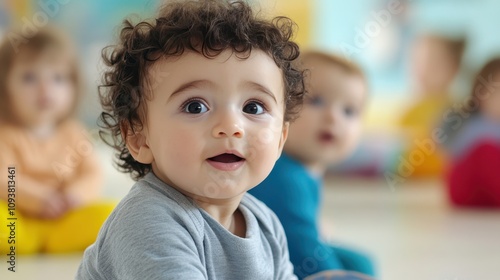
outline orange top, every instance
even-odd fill
[[[39,139],[23,128],[7,124],[0,124],[0,199],[7,200],[8,167],[15,166],[16,194],[16,205],[19,209],[35,207],[36,201],[36,193],[58,191],[74,195],[85,203],[98,197],[102,181],[102,176],[98,161],[95,155],[95,148],[87,132],[82,125],[75,121],[69,120],[59,125],[54,133],[46,138]]]
[[[423,149],[414,143],[415,140],[423,141],[427,139],[432,139],[433,135],[433,130],[441,125],[442,117],[446,111],[447,107],[451,106],[451,102],[445,95],[436,93],[420,100],[413,105],[405,114],[401,120],[401,126],[407,134],[407,147],[404,152],[403,156],[407,161],[411,162],[411,154],[419,152],[423,152],[425,156],[423,163],[419,164],[412,164],[412,172],[411,177],[432,177],[441,176],[445,172],[446,158],[440,146],[436,143],[436,150],[432,152],[421,151]],[[400,160],[397,171],[404,165]]]

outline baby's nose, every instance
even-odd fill
[[[233,137],[242,138],[244,135],[244,131],[240,121],[238,117],[234,112],[228,112],[230,113],[221,114],[216,125],[214,126],[213,131],[213,136],[217,138],[222,137]]]

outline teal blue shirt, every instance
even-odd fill
[[[342,267],[337,257],[328,245],[321,241],[318,224],[320,201],[322,190],[322,182],[321,178],[314,177],[302,164],[283,153],[270,174],[263,182],[249,192],[263,202],[275,212],[283,225],[287,237],[290,256],[296,275],[302,278],[320,271],[332,269],[338,269]]]

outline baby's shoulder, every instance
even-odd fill
[[[0,122],[0,135],[3,137],[0,137],[0,143],[5,144],[15,144],[23,134],[23,130],[13,125],[7,124],[9,123]]]
[[[28,138],[24,130],[16,126],[4,123],[0,123],[0,151],[2,155],[2,160],[13,160],[18,157],[19,153],[21,153],[30,143]]]
[[[88,130],[82,123],[75,119],[68,119],[59,124],[58,129],[58,133],[59,137],[65,138],[71,142],[85,140],[90,140],[90,134]]]
[[[144,180],[140,180],[134,185],[130,191],[117,206],[110,217],[110,223],[108,226],[117,230],[133,228],[173,228],[177,227],[186,229],[187,231],[202,235],[203,230],[201,214],[197,208],[184,197],[179,196],[173,191],[169,190],[167,186],[156,186]]]

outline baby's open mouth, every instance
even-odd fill
[[[225,171],[234,171],[238,169],[245,164],[245,159],[237,155],[230,153],[224,153],[207,159],[207,162],[213,167],[220,170]]]
[[[227,153],[223,153],[225,154],[221,154],[214,157],[208,158],[208,160],[217,162],[226,163],[231,163],[238,162],[244,160],[244,159],[236,155]]]
[[[318,137],[321,142],[325,142],[329,143],[335,141],[335,136],[331,133],[327,132],[323,132],[319,134],[319,137]]]

